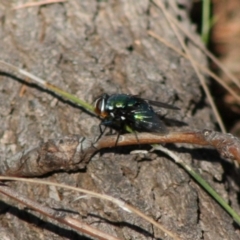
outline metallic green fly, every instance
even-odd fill
[[[102,120],[101,125],[102,125],[118,130],[119,132],[123,132],[126,126],[130,127],[132,130],[142,132],[155,132],[159,133],[166,134],[168,131],[165,125],[162,120],[160,120],[159,116],[154,110],[151,105],[157,106],[163,108],[167,108],[176,110],[180,109],[168,104],[156,101],[148,100],[143,99],[137,96],[124,94],[114,94],[112,95],[104,94],[95,101],[95,112]]]

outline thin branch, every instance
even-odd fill
[[[0,174],[7,176],[15,176],[32,177],[41,176],[48,173],[61,170],[68,171],[74,171],[85,168],[93,155],[98,151],[105,148],[112,148],[116,147],[116,135],[110,136],[105,136],[96,142],[95,138],[86,138],[76,135],[55,139],[51,139],[37,147],[23,151],[10,158],[0,162]],[[212,146],[225,158],[238,161],[240,164],[240,139],[230,134],[225,134],[210,130],[197,130],[193,131],[171,132],[165,135],[163,135],[152,133],[138,133],[138,138],[137,140],[135,134],[128,134],[120,135],[117,146],[124,146],[144,144],[179,143],[183,143],[194,144],[204,146]]]
[[[71,190],[89,195],[92,197],[94,197],[112,202],[122,209],[130,213],[134,213],[147,221],[151,223],[159,229],[176,240],[179,240],[179,237],[178,237],[173,233],[169,231],[159,223],[150,217],[149,217],[134,207],[128,204],[121,200],[112,197],[108,195],[97,193],[87,190],[80,188],[78,188],[62,184],[60,184],[48,181],[45,181],[37,179],[30,179],[14,177],[8,177],[0,176],[0,180],[9,180],[25,182],[38,184],[49,185],[62,188]]]
[[[198,67],[196,66],[192,56],[191,55],[189,50],[183,40],[177,28],[176,27],[175,22],[172,21],[172,18],[166,9],[164,5],[161,1],[157,0],[154,1],[154,2],[162,11],[170,25],[173,31],[177,37],[182,47],[187,54],[192,65],[195,71],[206,94],[209,102],[211,106],[215,116],[217,120],[222,132],[225,133],[226,133],[226,131],[224,125],[220,116],[213,100],[210,92],[207,86],[203,77],[200,73]]]
[[[12,10],[16,10],[30,7],[34,7],[44,5],[56,3],[60,3],[68,1],[66,0],[46,0],[42,1],[36,2],[31,2],[17,6],[12,8]]]
[[[0,192],[5,195],[15,200],[44,215],[48,217],[66,225],[72,228],[73,229],[77,230],[86,235],[102,240],[120,240],[120,239],[105,233],[83,222],[78,219],[75,219],[66,215],[64,212],[57,211],[50,208],[42,205],[20,194],[14,189],[13,190],[10,188],[6,186],[0,185]]]
[[[66,92],[50,83],[24,70],[4,61],[0,60],[0,64],[11,69],[12,70],[20,74],[29,79],[31,79],[31,81],[36,83],[45,89],[46,89],[60,96],[77,104],[82,107],[89,112],[93,114],[94,114],[94,107],[91,105],[81,100],[75,96]]]
[[[193,60],[195,65],[199,67],[199,68],[203,73],[207,74],[218,82],[224,88],[239,102],[240,102],[240,97],[237,92],[226,84],[223,80],[210,70],[199,63],[197,61]],[[170,42],[166,40],[152,31],[150,30],[149,29],[148,34],[151,36],[164,44],[168,47],[170,48],[180,55],[186,58],[187,59],[189,59],[189,56],[180,50],[179,49],[179,48],[169,43]]]
[[[188,30],[187,30],[180,24],[179,24],[178,20],[173,17],[170,14],[169,17],[174,24],[197,46],[215,63],[225,74],[229,79],[233,81],[236,85],[237,86],[240,88],[240,83],[239,79],[238,79],[222,64],[212,53],[208,51],[201,41],[191,34],[190,34]],[[155,4],[159,7],[155,1],[157,0],[154,0]]]

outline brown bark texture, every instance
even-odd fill
[[[1,0],[0,5],[0,59],[24,69],[34,74],[90,103],[103,93],[120,93],[137,94],[144,98],[170,103],[179,107],[181,111],[161,110],[161,115],[189,124],[180,129],[214,129],[215,121],[208,105],[198,79],[189,61],[180,56],[148,34],[149,29],[179,48],[180,44],[161,10],[150,0],[107,1],[85,0],[73,0],[66,2],[13,10],[11,8],[25,1],[15,1]],[[124,200],[153,218],[182,239],[239,239],[239,231],[228,214],[194,182],[188,174],[165,155],[160,152],[129,154],[134,150],[140,150],[138,146],[107,149],[95,154],[84,169],[71,172],[60,171],[43,176],[44,179],[79,187],[105,194]],[[82,109],[34,85],[26,84],[27,80],[5,68],[0,67],[0,161],[11,157],[20,151],[37,146],[43,141],[75,134],[88,137],[97,137],[99,120]],[[71,215],[105,232],[122,239],[171,239],[159,230],[144,220],[105,201],[93,198],[84,198],[73,202],[80,194],[52,187],[13,182],[7,184],[17,191],[30,198],[53,208],[67,211]],[[64,226],[52,221],[0,194],[0,235],[8,239],[90,239]],[[232,206],[239,211],[236,182],[228,176],[226,165],[215,151],[206,147],[178,144],[165,146],[177,152],[182,159],[202,175],[226,201],[231,202]],[[181,8],[174,1],[166,7],[184,28],[196,35],[188,16],[187,9],[182,2]],[[206,62],[204,55],[189,41],[188,46],[195,59],[202,63]],[[169,128],[178,129],[178,125]],[[143,149],[150,149],[147,145]]]

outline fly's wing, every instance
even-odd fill
[[[131,111],[131,114],[128,114],[127,119],[130,124],[130,127],[140,131],[153,132],[163,133],[163,134],[168,132],[168,131],[164,123],[160,120],[158,116],[152,109],[145,105]]]
[[[151,105],[153,105],[159,107],[171,109],[176,110],[181,110],[179,108],[169,104],[157,101],[148,100],[146,99],[147,102]]]
[[[138,95],[132,95],[136,98],[134,99],[138,99],[138,101],[145,101],[149,104],[155,106],[163,108],[166,108],[176,110],[180,110],[179,108],[169,104],[158,101],[155,101],[147,99],[143,98],[145,99],[139,97]]]

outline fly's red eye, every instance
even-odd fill
[[[94,109],[96,114],[100,115],[101,113],[101,104],[102,100],[103,99],[99,98],[95,101],[95,105],[94,103],[95,107],[95,109]]]
[[[101,117],[104,118],[108,116],[108,114],[105,110],[105,102],[106,102],[104,98],[101,97],[99,98],[95,101],[95,113]]]

